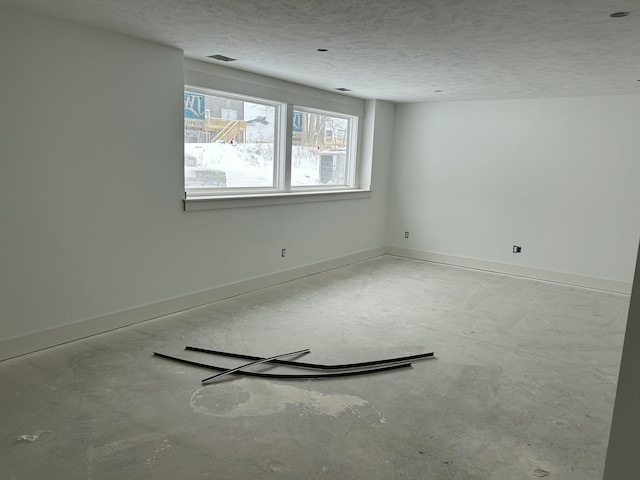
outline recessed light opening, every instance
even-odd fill
[[[214,55],[211,55],[207,57],[212,59],[226,62],[235,61],[236,59],[222,55],[218,54]]]
[[[316,51],[321,52],[328,52],[328,49],[324,48],[319,48],[317,49],[316,50]]]
[[[620,18],[625,17],[630,15],[630,12],[626,11],[619,11],[621,12],[617,12],[610,14],[610,17],[615,18]]]
[[[349,92],[353,90],[347,88],[341,87],[334,89],[342,92]]]

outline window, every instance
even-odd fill
[[[238,118],[238,114],[236,110],[232,110],[223,108],[221,110],[221,116],[223,119],[232,120],[237,120]]]
[[[353,125],[356,120],[352,117],[298,108],[294,109],[292,140],[291,187],[310,186],[319,186],[350,187],[353,183],[353,174],[352,170],[355,163],[352,158],[355,148],[351,145]]]
[[[276,140],[283,104],[226,95],[194,88],[185,88],[184,128],[184,148],[185,192],[195,194],[218,195],[233,192],[251,191],[256,192],[277,189],[279,179],[276,170],[279,162],[275,161],[280,146]],[[198,107],[210,112],[210,117],[198,115]]]
[[[185,198],[225,198],[250,195],[299,194],[325,193],[330,191],[351,190],[356,188],[356,153],[358,116],[309,108],[270,100],[239,95],[186,85],[184,93],[184,176]]]

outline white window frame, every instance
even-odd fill
[[[282,150],[286,143],[285,139],[282,137],[284,128],[284,119],[286,115],[286,104],[266,99],[243,95],[190,85],[185,85],[185,92],[191,92],[223,98],[248,102],[253,102],[270,106],[275,108],[275,117],[274,150],[273,154],[274,158],[272,175],[273,181],[271,186],[201,188],[188,190],[183,182],[185,194],[185,201],[205,198],[210,199],[228,197],[244,197],[248,195],[267,195],[284,191],[285,185],[284,166],[282,160],[285,154]]]
[[[274,153],[279,161],[278,181],[275,188],[217,189],[207,192],[190,192],[185,189],[184,206],[185,211],[286,204],[369,198],[371,194],[370,186],[371,150],[369,143],[370,115],[365,108],[365,101],[330,92],[318,90],[296,84],[191,60],[185,60],[185,89],[193,89],[216,95],[261,103],[286,105],[280,116],[281,127],[279,136],[284,148]],[[348,173],[350,180],[349,185],[343,186],[325,185],[291,186],[291,156],[293,109],[351,118],[356,132],[349,137],[350,149],[353,153]],[[360,143],[363,137],[362,126],[365,113],[368,126],[366,148]]]

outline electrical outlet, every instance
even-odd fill
[[[513,248],[513,253],[521,253],[522,249],[522,247],[517,245],[514,245]]]
[[[286,249],[284,248],[282,248],[281,253],[282,258],[285,258],[286,254]]]
[[[407,239],[409,238],[409,233],[407,230],[404,234],[404,238]]]

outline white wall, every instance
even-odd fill
[[[443,259],[480,259],[500,268],[510,265],[528,267],[522,272],[564,272],[577,276],[607,280],[630,289],[636,248],[640,234],[640,187],[640,134],[640,96],[404,104],[397,107],[396,132],[392,175],[388,245],[415,251],[442,254]],[[523,253],[516,255],[511,252],[513,244],[522,245]],[[411,231],[409,240],[402,238],[405,231]]]
[[[107,32],[4,8],[0,10],[2,85],[0,92],[0,342],[59,327],[214,288],[384,246],[388,181],[374,173],[373,193],[370,199],[194,212],[183,212],[182,129],[183,56],[182,51]],[[387,172],[392,132],[378,138],[373,153],[374,169]],[[382,103],[376,109],[377,121],[393,126],[393,108]],[[287,258],[279,256],[282,247],[287,247]],[[100,329],[100,320],[87,333]],[[142,320],[134,314],[125,321]],[[317,93],[333,99],[334,93]]]
[[[640,460],[638,456],[638,446],[640,442],[640,411],[638,407],[640,403],[640,384],[638,380],[638,373],[640,369],[640,349],[636,348],[640,341],[640,248],[637,257],[637,261],[622,356],[611,429],[604,473],[604,480],[623,480],[640,478]]]

